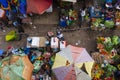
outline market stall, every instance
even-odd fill
[[[97,5],[95,6],[90,7],[89,12],[90,12],[91,24],[91,29],[94,30],[100,30],[100,31],[105,29],[104,22],[104,15],[102,11],[102,7]]]
[[[102,6],[98,6],[100,7],[91,7],[90,10],[91,26],[91,29],[94,30],[99,30],[99,31],[103,30],[107,28],[111,29],[112,28],[115,26],[114,17],[114,15],[115,13],[113,8],[106,8],[105,10],[104,6],[102,9]]]
[[[114,21],[114,16],[115,18],[114,13],[115,15],[114,10],[113,8],[108,8],[107,10],[106,8],[105,15],[105,20],[104,25],[105,23],[106,28],[113,28],[115,24]]]
[[[45,41],[46,43],[46,38],[44,37],[28,37],[27,40],[27,48],[35,48],[46,47]]]
[[[75,10],[73,10],[73,6],[72,2],[61,2],[60,16],[59,20],[60,18],[59,25],[62,27],[72,26],[74,23],[75,25],[75,23],[77,19],[77,14]]]
[[[100,0],[94,2],[96,3],[91,7],[90,6],[89,10],[91,21],[91,29],[94,30],[100,30],[100,31],[109,28],[107,29],[112,29],[116,26],[117,28],[119,25],[119,9],[120,11],[119,6],[120,8],[119,4],[120,6],[120,1],[119,0],[115,1],[117,0],[106,0],[102,1],[105,3],[100,4],[99,1]]]
[[[120,64],[120,61],[119,48],[118,48],[120,44],[120,37],[116,36],[111,36],[113,37],[98,37],[97,40],[97,49],[100,51],[92,53],[92,56],[96,63],[95,64],[93,68],[92,74],[93,80],[102,80],[100,79],[104,80],[102,79],[107,80],[111,80],[116,79],[114,80],[118,80],[120,79],[119,75],[120,77],[119,71],[120,73],[120,66],[119,68]]]

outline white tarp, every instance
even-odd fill
[[[45,11],[48,12],[52,12],[53,10],[52,5]]]

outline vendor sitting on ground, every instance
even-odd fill
[[[113,0],[108,0],[104,1],[106,2],[105,6],[108,8],[112,8],[114,6],[112,4]]]
[[[63,34],[59,31],[57,31],[57,37],[61,40],[62,40],[63,42],[64,38]]]
[[[67,21],[65,17],[66,16],[62,16],[60,19],[60,26],[62,27],[66,27],[67,25]]]
[[[120,10],[120,2],[118,2],[115,6],[116,9],[119,10]]]
[[[109,9],[107,10],[106,11],[106,19],[110,18],[108,19],[110,19],[114,17],[114,14],[113,9]]]

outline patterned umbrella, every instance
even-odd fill
[[[61,51],[56,54],[54,65],[52,67],[53,70],[56,75],[56,76],[58,79],[59,80],[91,80],[90,75],[91,77],[91,71],[94,61],[90,56],[86,50],[87,49],[83,48],[75,47],[70,45],[68,46]],[[85,67],[85,68],[88,74],[88,75],[82,71],[82,72],[83,74],[81,75],[81,74],[78,73],[81,72],[81,70],[80,69],[83,65],[84,63]],[[82,76],[83,75],[84,75],[87,77]]]
[[[31,80],[31,79],[32,74],[33,66],[30,61],[29,62],[28,56],[19,56],[15,55],[11,57],[7,57],[2,60],[1,62],[0,60],[0,80]]]

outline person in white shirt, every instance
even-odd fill
[[[86,14],[85,8],[84,10],[81,10],[81,17],[82,23],[84,20],[84,18]]]

